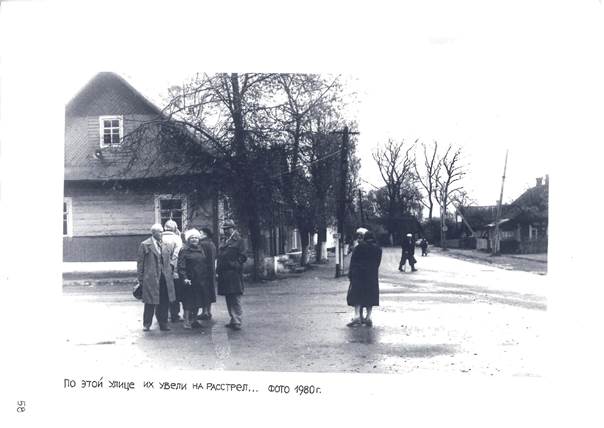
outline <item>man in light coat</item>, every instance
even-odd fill
[[[182,321],[180,314],[180,301],[182,301],[182,285],[177,271],[178,256],[179,252],[183,245],[182,239],[179,232],[177,223],[173,220],[167,220],[164,225],[164,231],[161,238],[162,242],[163,243],[172,247],[172,255],[170,259],[170,265],[172,265],[174,286],[176,299],[170,303],[169,312],[170,318],[172,322]]]
[[[143,330],[148,332],[151,326],[154,313],[161,331],[166,331],[170,330],[168,326],[168,313],[170,302],[175,301],[175,294],[172,269],[170,263],[173,252],[173,246],[161,242],[163,227],[159,224],[154,224],[151,228],[151,236],[139,245],[137,257],[137,267],[138,281],[143,290],[142,299],[144,304],[143,321]]]

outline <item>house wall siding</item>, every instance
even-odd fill
[[[112,236],[80,237],[68,237],[63,238],[63,262],[101,262],[124,261],[136,261],[138,246],[144,239],[148,238],[149,234],[142,235]]]
[[[150,234],[150,226],[156,221],[155,212],[155,196],[159,194],[173,194],[172,189],[156,185],[146,187],[144,183],[137,186],[114,189],[105,185],[67,186],[63,194],[71,199],[72,211],[73,237],[63,237],[63,260],[67,262],[119,261],[135,260],[138,244]],[[213,200],[207,199],[202,201],[196,200],[200,207],[188,209],[187,225],[213,227]],[[188,203],[192,200],[187,194]]]
[[[171,194],[175,193],[172,189],[155,186],[148,189],[135,189],[126,187],[119,189],[86,186],[86,188],[67,188],[64,196],[72,198],[72,214],[73,236],[109,236],[139,234],[147,234],[151,225],[156,222],[155,211],[155,196],[159,194]],[[196,207],[187,210],[187,223],[191,225],[213,227],[213,202],[210,198],[202,201],[195,200]],[[190,195],[186,195],[190,205],[192,199]]]

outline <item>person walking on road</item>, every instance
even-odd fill
[[[200,307],[205,307],[209,305],[213,295],[211,288],[213,284],[211,277],[212,271],[210,264],[210,258],[202,246],[201,243],[202,234],[195,228],[185,231],[186,245],[180,252],[178,263],[179,277],[183,279],[184,303],[184,329],[196,328],[200,328],[201,324],[197,321],[196,316]]]
[[[154,224],[151,228],[151,236],[139,245],[137,256],[137,273],[138,281],[142,288],[142,300],[144,304],[143,321],[143,331],[149,331],[152,323],[154,313],[161,331],[169,331],[168,320],[169,304],[175,300],[175,294],[172,267],[170,263],[173,251],[173,247],[162,242],[163,227],[159,224]]]
[[[408,261],[412,271],[418,271],[415,267],[416,260],[414,256],[415,245],[412,234],[409,232],[403,240],[402,245],[402,254],[398,270],[404,273],[406,261]]]
[[[367,231],[353,251],[350,262],[349,269],[349,275],[350,283],[347,295],[347,304],[354,307],[354,318],[346,325],[350,327],[356,327],[364,324],[369,327],[373,326],[372,317],[372,308],[379,305],[379,282],[378,277],[382,254],[382,250],[377,244],[376,240],[372,232]],[[366,311],[366,315],[363,318],[363,307]]]
[[[182,282],[179,278],[177,265],[179,253],[183,245],[177,223],[173,220],[167,220],[164,225],[164,231],[162,234],[162,243],[172,246],[172,250],[173,252],[170,261],[172,268],[175,293],[176,300],[170,304],[169,311],[170,318],[172,322],[177,322],[182,321],[180,314],[180,302],[182,302]]]
[[[423,237],[420,243],[420,246],[422,250],[422,256],[427,256],[428,254],[427,250],[428,248],[428,241],[424,238]]]
[[[225,298],[230,320],[225,326],[234,330],[240,330],[242,322],[242,314],[241,299],[244,289],[243,279],[242,275],[243,269],[243,264],[247,259],[244,254],[245,246],[241,237],[235,229],[234,221],[226,220],[222,227],[224,234],[224,239],[220,246],[218,251],[216,273],[217,271],[218,289],[218,294],[225,296]]]

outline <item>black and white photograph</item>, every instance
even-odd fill
[[[536,425],[556,420],[580,426],[596,426],[595,397],[584,384],[598,381],[600,353],[591,350],[601,325],[597,281],[600,201],[595,183],[600,160],[593,148],[602,140],[602,77],[603,6],[596,0],[573,4],[476,2],[357,6],[340,2],[282,5],[272,2],[71,2],[2,1],[0,5],[1,222],[7,234],[1,282],[6,290],[9,372],[7,412],[19,427],[63,418],[68,426],[98,413],[97,423],[139,420],[147,424],[194,423],[305,425],[392,422],[415,426]]]
[[[356,101],[346,86],[352,80],[340,75],[269,73],[199,73],[183,84],[168,87],[165,106],[157,107],[116,72],[99,72],[74,95],[65,108],[65,171],[63,213],[63,289],[66,311],[90,323],[66,323],[64,330],[74,364],[115,365],[127,354],[133,367],[328,372],[395,373],[428,370],[488,375],[541,376],[539,360],[547,303],[544,277],[547,272],[549,175],[537,161],[530,162],[534,169],[507,168],[507,152],[479,151],[460,144],[405,139],[399,135],[376,143],[369,156],[362,156],[363,130],[350,105]],[[501,180],[485,198],[476,200],[468,176],[479,182]],[[512,159],[531,157],[530,149],[517,150]],[[481,168],[472,169],[473,162],[490,164],[486,175]],[[472,324],[478,319],[484,320],[478,329]]]

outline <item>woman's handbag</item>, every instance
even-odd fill
[[[134,292],[132,293],[135,298],[139,300],[142,300],[143,289],[141,284],[138,284],[136,288],[132,291]]]

